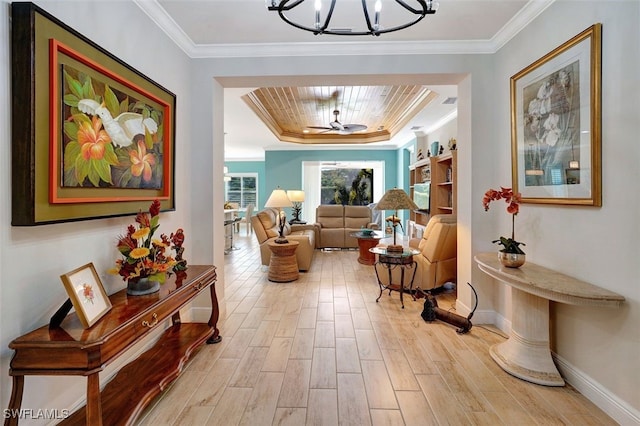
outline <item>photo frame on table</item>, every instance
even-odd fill
[[[162,211],[175,210],[174,173],[176,96],[123,61],[30,2],[13,2],[12,7],[12,226],[28,226],[127,215],[146,209],[150,201],[159,199]]]
[[[511,77],[511,102],[512,180],[513,191],[522,193],[522,202],[529,203],[602,206],[601,183],[601,42],[602,24],[596,23]]]
[[[113,307],[106,293],[93,264],[89,263],[61,276],[61,279],[78,317],[84,328],[88,328],[93,325]]]

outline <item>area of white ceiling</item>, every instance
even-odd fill
[[[216,57],[239,57],[317,55],[417,54],[430,53],[494,53],[521,29],[551,4],[555,0],[440,0],[440,8],[436,14],[428,16],[420,23],[408,29],[378,37],[347,37],[324,35],[318,37],[285,24],[276,13],[267,11],[264,0],[133,0],[186,54],[193,58]],[[288,149],[311,149],[278,141],[275,137],[242,100],[241,96],[259,86],[266,86],[266,82],[255,80],[239,88],[237,81],[224,86],[225,159],[230,160],[263,160],[265,150]],[[455,105],[442,105],[444,98],[457,96],[455,84],[444,83],[428,86],[441,96],[421,112],[391,141],[372,144],[371,148],[394,148],[408,142],[415,134],[413,128],[417,127],[424,132],[455,117]],[[394,13],[393,7],[384,7],[384,14]],[[309,81],[300,84],[327,84],[327,82]],[[343,2],[360,3],[360,0],[339,0]],[[289,81],[282,84],[288,86],[296,84]],[[341,147],[332,145],[333,150]]]

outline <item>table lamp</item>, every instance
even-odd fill
[[[287,196],[287,192],[279,187],[277,187],[272,193],[265,204],[265,207],[276,208],[279,210],[278,221],[279,236],[274,240],[275,243],[282,244],[288,243],[288,241],[285,237],[283,233],[286,222],[286,214],[282,208],[287,207],[292,207],[293,205],[291,201]]]
[[[386,250],[389,252],[401,252],[404,250],[402,246],[396,243],[396,226],[397,224],[396,219],[398,210],[403,210],[407,209],[416,210],[419,208],[408,195],[405,191],[399,188],[394,188],[388,190],[379,201],[375,207],[376,210],[394,210],[393,223],[393,245],[389,245]]]
[[[287,195],[293,206],[293,219],[288,223],[292,224],[297,223],[301,223],[302,221],[300,218],[301,210],[301,206],[305,199],[305,194],[303,190],[287,190]]]

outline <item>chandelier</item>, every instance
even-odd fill
[[[360,30],[351,28],[330,28],[330,22],[336,11],[337,0],[282,0],[266,0],[266,4],[269,11],[277,12],[283,21],[295,27],[315,34],[352,35],[371,35],[378,36],[382,34],[405,29],[419,22],[428,14],[435,14],[439,6],[438,2],[434,0],[387,0],[387,4],[391,5],[401,13],[405,15],[400,22],[394,22],[389,28],[381,24],[382,0],[376,0],[373,9],[373,17],[370,13],[370,8],[367,4],[367,0],[361,0],[361,6],[366,26],[366,31],[363,25]],[[345,5],[345,9],[339,9],[343,12],[342,17],[349,14]],[[323,3],[328,3],[328,10],[324,12]],[[313,22],[309,25],[301,22]],[[342,0],[343,5],[349,3]],[[313,3],[313,9],[311,9],[310,3]]]

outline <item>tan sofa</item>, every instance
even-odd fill
[[[372,214],[371,209],[367,206],[319,205],[316,210],[317,240],[315,245],[319,248],[357,248],[358,244],[357,239],[349,235],[352,233],[358,231],[363,227],[377,229],[378,225],[372,222]]]
[[[409,245],[413,248],[420,250],[420,254],[413,256],[417,264],[417,269],[414,282],[414,288],[418,287],[424,290],[440,287],[447,282],[456,282],[457,276],[457,219],[455,215],[433,215],[425,228],[422,238],[410,240]],[[388,273],[382,265],[376,264],[378,274],[383,284],[388,284]],[[398,283],[400,279],[399,267],[392,271],[393,282]],[[405,273],[405,286],[409,286],[412,273]]]
[[[260,211],[255,215],[251,217],[252,226],[257,239],[260,245],[260,249],[262,265],[268,266],[270,261],[271,253],[267,243],[276,239],[279,234],[278,229],[278,209],[267,208]],[[286,223],[284,231],[286,238],[290,241],[298,241],[299,245],[296,251],[296,257],[299,271],[306,271],[310,269],[311,264],[316,246],[316,233],[314,225],[303,225],[297,224],[291,225]]]

